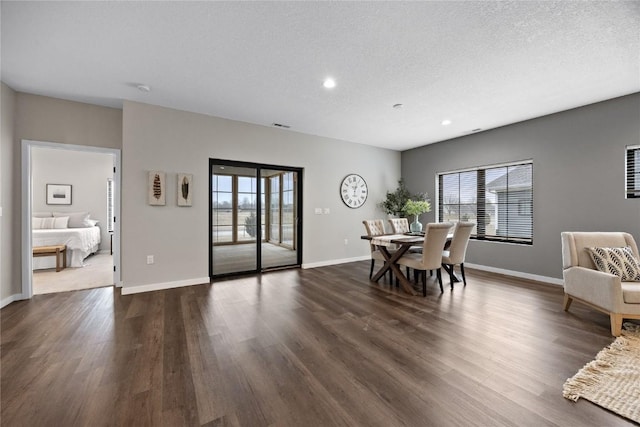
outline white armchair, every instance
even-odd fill
[[[612,335],[620,336],[623,319],[640,319],[640,282],[623,282],[619,276],[597,270],[587,248],[594,247],[630,247],[636,259],[640,259],[637,245],[630,233],[616,232],[561,232],[562,244],[564,291],[564,310],[568,311],[572,301],[577,300],[609,315]]]

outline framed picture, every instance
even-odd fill
[[[165,173],[158,171],[149,171],[148,174],[148,201],[149,205],[156,206],[164,206],[166,203],[166,192]]]
[[[46,205],[72,205],[72,185],[60,184],[46,184]]]
[[[192,195],[193,187],[192,189],[193,174],[186,174],[179,173],[177,176],[177,206],[185,206],[187,207],[192,206]]]

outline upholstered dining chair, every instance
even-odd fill
[[[564,310],[568,311],[573,300],[577,300],[597,310],[609,314],[612,336],[620,336],[623,319],[640,319],[640,273],[636,273],[640,256],[636,242],[631,234],[622,232],[561,232],[564,287]]]
[[[410,227],[407,218],[391,218],[388,220],[394,234],[401,234],[410,232]],[[415,252],[422,253],[422,246],[411,246],[408,252]],[[407,268],[407,276],[409,273],[409,268]]]
[[[407,218],[392,218],[388,220],[388,221],[394,234],[408,233],[410,230],[409,224]]]
[[[364,220],[363,223],[365,227],[368,236],[374,236],[381,235],[385,234],[384,223],[383,219],[375,219],[371,220]],[[376,249],[375,245],[370,244],[371,254],[371,260],[370,273],[369,278],[372,279],[375,264],[375,260],[379,260],[384,262],[384,257],[380,251]],[[392,275],[391,269],[389,270],[391,281]]]
[[[472,222],[457,222],[454,227],[453,236],[449,248],[442,253],[442,263],[445,270],[449,273],[451,290],[453,289],[454,283],[454,266],[459,264],[464,286],[466,286],[466,279],[464,269],[464,263],[468,244],[472,230],[476,224]]]
[[[452,223],[428,223],[426,227],[422,253],[408,253],[400,257],[397,263],[422,272],[423,296],[426,296],[426,270],[436,270],[439,284],[441,292],[443,292],[442,278],[441,274],[442,254],[447,238],[449,232],[453,225]]]

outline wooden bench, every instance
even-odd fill
[[[56,272],[58,272],[66,267],[66,245],[55,245],[51,246],[47,246],[33,247],[33,257],[52,256],[56,256]],[[60,265],[62,260],[62,266]]]

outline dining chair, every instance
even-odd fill
[[[407,218],[389,218],[388,221],[391,227],[394,234],[402,234],[410,232],[410,227]],[[422,245],[417,246],[411,246],[408,251],[412,253],[422,253]],[[406,266],[406,274],[408,278],[410,274],[410,268]],[[398,279],[396,276],[396,286],[398,286]],[[414,271],[414,277],[416,275]]]
[[[375,219],[373,220],[363,220],[364,225],[368,236],[374,236],[381,235],[385,234],[384,223],[383,219]],[[380,260],[384,262],[385,259],[381,252],[372,244],[370,244],[371,256],[371,260],[370,273],[369,278],[372,279],[375,264],[375,260]],[[390,277],[390,281],[392,278],[392,273],[389,269]]]
[[[400,257],[397,264],[412,268],[421,272],[423,287],[423,296],[426,296],[426,270],[436,270],[437,277],[441,292],[443,292],[442,278],[441,274],[442,260],[442,255],[448,233],[454,224],[448,223],[428,223],[425,232],[422,253],[409,253]]]
[[[464,264],[467,248],[471,233],[476,224],[472,222],[456,222],[453,234],[449,248],[442,253],[442,263],[445,270],[449,273],[451,290],[453,288],[455,279],[454,276],[454,266],[459,264],[464,286],[466,286],[466,279],[464,269]]]
[[[392,218],[388,220],[388,221],[391,227],[394,234],[408,233],[410,230],[409,224],[407,218]]]

